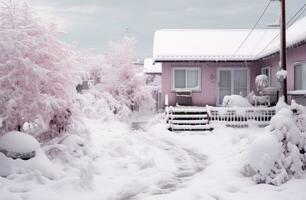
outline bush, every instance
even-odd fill
[[[283,106],[271,120],[268,131],[261,137],[252,144],[249,150],[249,158],[248,165],[253,169],[255,173],[253,177],[257,183],[266,183],[275,185],[279,185],[287,181],[292,177],[301,177],[306,164],[306,157],[305,150],[306,145],[305,128],[306,124],[304,123],[306,113],[304,108],[298,105],[294,102],[292,102],[291,109],[283,104],[281,98],[278,104]]]

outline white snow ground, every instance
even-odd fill
[[[124,123],[114,121],[110,123],[91,119],[84,119],[91,133],[91,142],[86,145],[82,151],[75,151],[72,146],[71,152],[64,154],[52,162],[63,171],[58,178],[51,180],[43,176],[37,171],[14,174],[6,178],[0,177],[0,200],[129,200],[199,200],[222,199],[231,200],[276,199],[280,200],[287,199],[306,200],[306,175],[301,179],[292,179],[288,182],[278,187],[264,184],[255,184],[250,177],[245,177],[240,173],[245,160],[248,147],[259,135],[264,134],[264,129],[258,128],[239,129],[225,128],[217,128],[214,132],[200,133],[182,133],[176,134],[167,131],[162,121],[156,120],[142,130],[131,130],[130,126]]]

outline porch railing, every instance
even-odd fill
[[[251,124],[253,124],[259,126],[268,126],[271,119],[275,114],[275,107],[245,107],[247,108],[241,107],[218,107],[206,106],[209,117],[209,120],[210,124],[223,124],[227,126],[234,127],[247,127]]]

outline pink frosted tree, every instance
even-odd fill
[[[105,85],[104,89],[113,95],[115,99],[123,104],[133,111],[135,107],[152,104],[153,100],[150,89],[146,85],[146,77],[141,73],[137,71],[137,67],[134,63],[135,59],[135,51],[136,41],[133,37],[124,36],[122,39],[116,42],[110,42],[110,53],[106,55],[106,62],[108,66],[106,69],[107,73],[106,72],[102,78],[102,81]]]
[[[51,25],[46,26],[41,24],[30,9],[26,4],[17,4],[11,2],[0,8],[0,88],[0,130],[2,134],[8,131],[15,130],[23,130],[24,124],[31,124],[31,127],[36,127],[36,131],[30,133],[37,137],[44,132],[49,132],[53,137],[63,132],[69,124],[73,113],[73,99],[75,91],[75,84],[71,61],[73,57],[70,47],[60,42],[58,38],[59,34],[55,26]]]

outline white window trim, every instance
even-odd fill
[[[234,70],[239,70],[243,69],[247,70],[247,94],[251,93],[250,92],[250,79],[251,77],[250,72],[250,68],[248,67],[218,67],[217,70],[217,88],[216,86],[217,91],[216,93],[217,95],[216,100],[216,104],[217,106],[221,106],[222,102],[221,105],[219,101],[220,97],[220,71],[231,71],[232,74]],[[232,86],[234,81],[232,78],[231,80],[231,84]],[[231,93],[233,93],[233,88],[231,88]]]
[[[192,91],[197,92],[201,91],[202,81],[201,68],[199,67],[173,67],[172,70],[171,78],[172,80],[172,91]],[[198,88],[175,88],[175,70],[198,70],[198,84],[199,84]],[[187,73],[185,73],[185,82],[186,80],[185,84],[187,87]]]
[[[271,66],[268,66],[261,68],[261,74],[265,74],[262,72],[267,69],[268,71],[268,75],[269,73],[268,78],[269,85],[268,83],[269,88],[271,85]]]
[[[302,60],[303,61],[299,61],[295,62],[293,66],[294,66],[293,72],[294,76],[294,86],[293,84],[294,90],[298,90],[300,89],[296,89],[295,80],[295,69],[297,65],[301,65],[306,64],[306,61]]]

